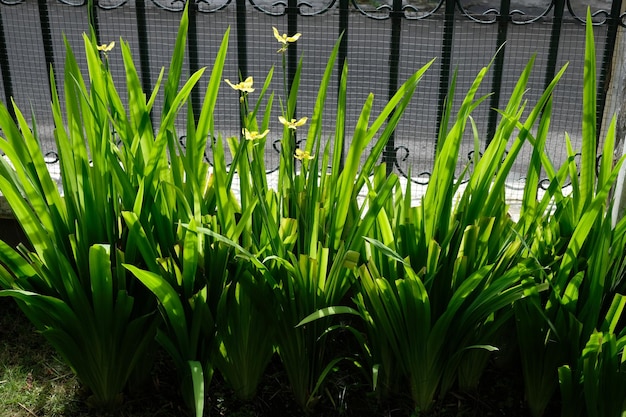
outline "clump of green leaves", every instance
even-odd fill
[[[156,298],[127,271],[126,264],[152,269],[159,269],[158,259],[177,255],[177,219],[188,222],[201,215],[191,209],[206,181],[208,166],[196,161],[203,159],[202,142],[190,140],[187,155],[168,159],[180,147],[174,123],[203,70],[196,72],[181,88],[180,84],[187,18],[183,18],[177,40],[177,53],[173,58],[165,88],[164,108],[156,130],[151,119],[152,109],[162,80],[163,70],[152,93],[143,94],[127,42],[120,42],[128,89],[128,111],[124,108],[108,66],[108,56],[115,45],[97,46],[94,35],[84,37],[89,79],[85,81],[70,47],[66,47],[64,102],[55,94],[52,105],[55,122],[55,136],[60,162],[62,194],[48,172],[40,146],[35,119],[32,130],[16,107],[17,125],[13,122],[6,108],[0,106],[0,126],[6,138],[0,141],[0,147],[7,157],[0,160],[0,190],[9,203],[29,242],[16,250],[0,242],[2,296],[13,296],[30,319],[92,392],[91,405],[112,409],[119,405],[130,380],[142,384],[151,369],[150,359],[159,322]],[[178,193],[189,196],[190,205],[179,204]],[[194,167],[193,175],[183,175],[184,166]],[[207,131],[209,119],[205,121],[196,131]],[[147,235],[155,245],[145,245]],[[210,114],[212,110],[208,105],[203,111]]]
[[[595,53],[591,17],[588,13],[583,91],[583,131],[580,169],[575,162],[575,151],[566,135],[566,144],[569,158],[557,172],[541,151],[546,138],[538,134],[529,172],[530,186],[536,185],[537,174],[543,167],[551,180],[548,196],[538,204],[528,192],[518,228],[519,233],[524,236],[527,248],[526,258],[533,259],[540,268],[534,278],[535,282],[548,287],[546,292],[529,291],[526,298],[515,304],[515,314],[528,403],[533,416],[542,416],[547,405],[560,385],[563,401],[562,416],[575,416],[587,407],[588,415],[597,415],[599,402],[623,410],[622,401],[615,398],[613,389],[598,390],[601,379],[614,373],[616,384],[623,370],[619,358],[623,353],[623,347],[617,343],[623,333],[623,325],[619,325],[624,310],[623,287],[625,240],[625,220],[612,224],[612,210],[609,197],[624,158],[614,164],[612,158],[615,141],[615,121],[611,123],[603,145],[601,162],[597,168],[596,94]],[[562,187],[568,179],[571,184],[571,194],[563,195]],[[546,212],[547,198],[553,198],[554,210]],[[604,346],[607,350],[599,353]]]
[[[222,374],[245,399],[251,396],[271,353],[266,344],[269,336],[285,368],[297,401],[305,411],[310,411],[319,397],[324,379],[339,359],[327,356],[324,341],[325,323],[318,323],[305,328],[295,328],[300,320],[321,307],[338,303],[351,286],[350,271],[343,267],[343,256],[363,246],[361,237],[371,225],[396,181],[395,177],[366,205],[357,201],[358,194],[384,148],[385,144],[407,105],[426,66],[409,79],[370,125],[373,95],[366,101],[343,167],[340,162],[343,146],[343,127],[336,130],[342,133],[333,144],[333,164],[330,163],[330,147],[321,151],[322,129],[321,117],[339,45],[337,41],[327,64],[314,112],[310,119],[305,149],[294,149],[295,129],[301,130],[309,118],[294,119],[301,65],[289,90],[286,109],[279,119],[284,124],[278,184],[276,190],[268,187],[263,157],[273,95],[269,95],[261,123],[256,120],[271,79],[271,70],[254,107],[250,102],[253,85],[252,77],[228,85],[240,92],[240,107],[245,126],[241,138],[227,138],[233,162],[228,170],[225,164],[223,141],[219,140],[212,145],[215,158],[210,184],[201,203],[203,228],[195,221],[185,225],[187,236],[197,231],[205,235],[200,241],[208,242],[200,252],[205,257],[220,251],[237,250],[239,258],[217,268],[226,286],[215,311],[219,349],[213,356]],[[180,282],[185,283],[186,266],[183,262],[181,278],[173,279],[171,266],[165,274],[167,293],[158,295],[171,328],[177,329],[176,340],[184,339],[196,326],[187,326],[184,302],[174,299],[188,300],[191,295],[181,292]],[[163,270],[143,271],[128,265],[132,272],[157,295],[164,287],[158,276]],[[343,126],[346,110],[347,66],[343,72],[337,124]],[[364,151],[378,134],[373,151],[359,168]],[[245,347],[250,340],[258,340],[262,349],[250,351]],[[233,197],[232,185],[236,174],[240,191],[237,199]],[[236,304],[237,300],[252,304],[247,307]],[[206,369],[208,363],[201,360],[200,365]],[[353,216],[364,221],[348,221]],[[192,285],[196,289],[207,291],[204,287]],[[194,349],[194,344],[187,344],[187,349]],[[260,313],[249,317],[252,311]]]
[[[63,195],[46,167],[34,118],[32,130],[18,108],[14,106],[18,124],[13,122],[6,108],[0,104],[0,125],[5,137],[0,142],[0,148],[7,157],[0,160],[0,191],[7,200],[28,240],[28,244],[15,249],[0,241],[0,285],[3,289],[0,295],[14,297],[27,316],[67,362],[92,393],[91,403],[96,406],[115,407],[122,401],[122,393],[134,372],[140,381],[145,379],[150,368],[148,349],[152,347],[157,322],[154,299],[132,279],[122,266],[123,262],[144,263],[140,256],[126,249],[126,231],[120,221],[123,207],[132,207],[138,187],[133,187],[133,172],[118,155],[116,128],[126,122],[121,101],[114,89],[106,58],[102,58],[93,37],[84,36],[90,85],[88,89],[70,47],[66,48],[64,104],[56,93],[51,104],[55,121],[55,138],[59,154]],[[54,75],[51,75],[52,91],[56,91]]]
[[[471,113],[487,98],[475,96],[489,68],[481,70],[453,118],[451,100],[446,103],[431,181],[419,205],[414,205],[410,185],[403,189],[398,178],[379,163],[382,153],[430,62],[405,81],[379,115],[372,115],[373,95],[366,99],[348,145],[345,130],[348,66],[341,71],[333,141],[323,139],[322,116],[340,42],[331,50],[312,115],[296,117],[302,62],[280,98],[281,150],[277,187],[269,185],[263,156],[273,112],[272,68],[258,92],[251,76],[229,85],[237,91],[243,125],[241,136],[213,139],[214,114],[228,47],[227,32],[213,64],[200,114],[188,105],[183,147],[175,123],[205,71],[199,70],[182,83],[188,13],[183,14],[164,90],[164,104],[159,121],[153,122],[153,108],[162,83],[163,71],[151,93],[142,91],[127,42],[120,42],[126,77],[128,110],[123,106],[107,64],[112,45],[100,48],[92,37],[84,36],[89,78],[84,80],[71,48],[67,47],[63,102],[55,94],[53,104],[63,192],[59,191],[44,162],[35,122],[32,129],[16,107],[16,123],[0,104],[0,151],[0,191],[7,199],[30,242],[15,249],[0,241],[0,296],[12,297],[93,394],[90,404],[110,408],[119,404],[131,381],[144,379],[150,364],[148,350],[155,339],[175,361],[185,402],[197,417],[204,414],[207,389],[216,369],[242,400],[252,399],[269,361],[277,353],[287,375],[295,399],[305,413],[311,412],[325,391],[324,381],[340,366],[350,362],[362,369],[380,398],[401,391],[405,382],[417,410],[427,411],[452,388],[475,389],[504,328],[515,325],[529,408],[534,416],[541,416],[559,386],[564,400],[563,415],[571,416],[586,408],[588,415],[619,415],[624,409],[623,398],[614,398],[625,383],[623,322],[626,219],[612,225],[609,195],[621,164],[604,157],[596,173],[595,65],[592,31],[588,24],[583,119],[583,146],[579,170],[570,141],[566,138],[569,158],[561,168],[554,168],[544,150],[551,117],[553,91],[566,68],[560,71],[531,109],[524,98],[534,60],[523,70],[489,145],[482,151]],[[510,218],[503,188],[514,162],[526,143],[533,145],[519,221]],[[473,126],[475,151],[464,190],[454,174],[467,124]],[[330,333],[338,329],[354,336],[362,352],[340,352]],[[284,52],[299,38],[274,31],[283,59],[283,81],[286,77]],[[552,182],[542,198],[537,198],[538,178],[543,169]],[[614,124],[603,146],[603,155],[613,155]],[[335,321],[337,314],[352,314],[360,322],[353,326]],[[209,145],[215,159],[211,166],[203,157]],[[561,189],[567,180],[573,187],[569,196]]]
[[[480,159],[476,158],[465,189],[459,196],[459,183],[450,167],[456,167],[462,137],[471,113],[484,99],[475,95],[488,68],[482,70],[465,98],[450,129],[442,128],[433,174],[420,206],[413,207],[409,183],[404,193],[398,186],[393,199],[388,199],[367,234],[361,256],[366,261],[355,269],[359,282],[354,299],[356,308],[333,308],[321,311],[306,320],[344,312],[360,315],[366,327],[367,366],[372,372],[372,381],[381,396],[398,390],[403,380],[409,383],[410,393],[417,408],[426,411],[457,382],[467,388],[475,387],[492,351],[497,350],[494,337],[510,320],[512,303],[524,295],[523,277],[534,268],[518,256],[522,244],[513,230],[514,223],[508,214],[504,193],[504,184],[513,161],[554,88],[556,81],[546,91],[528,117],[519,136],[513,135],[524,110],[523,98],[532,65],[532,60],[520,77],[493,140]],[[387,179],[383,170],[377,170],[369,186],[370,195],[375,196]],[[451,105],[449,101],[444,119],[449,121]],[[513,143],[509,154],[504,157],[511,138]],[[503,160],[502,165],[492,164],[493,160]]]

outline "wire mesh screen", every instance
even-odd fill
[[[504,107],[524,66],[535,55],[535,62],[527,96],[531,108],[555,72],[568,61],[570,66],[555,93],[553,130],[545,149],[557,166],[565,159],[564,136],[566,130],[577,148],[581,143],[582,74],[584,65],[584,19],[587,2],[512,2],[508,0],[471,2],[467,0],[411,1],[326,0],[275,2],[263,0],[221,0],[195,2],[185,65],[189,73],[205,66],[208,70],[197,88],[196,96],[201,102],[214,58],[228,27],[230,46],[223,77],[235,82],[252,75],[259,90],[273,67],[270,90],[275,92],[266,159],[268,170],[277,167],[282,128],[277,118],[286,102],[288,74],[295,69],[287,54],[276,53],[279,46],[271,29],[275,26],[282,34],[294,29],[304,34],[291,51],[303,64],[296,112],[299,117],[311,115],[328,58],[339,35],[343,32],[345,49],[339,54],[348,62],[346,137],[349,141],[362,106],[370,93],[374,95],[373,115],[380,113],[390,96],[410,75],[435,58],[386,149],[384,158],[398,173],[426,182],[433,164],[444,100],[453,100],[454,113],[481,67],[493,63],[479,90],[479,96],[492,94],[473,114],[479,144],[478,149],[471,126],[467,127],[458,174],[471,160],[471,154],[484,148],[499,116],[491,108]],[[55,71],[59,91],[63,88],[64,35],[82,65],[84,61],[82,34],[89,31],[88,6],[81,0],[72,3],[66,0],[1,0],[0,66],[2,73],[0,93],[6,102],[12,97],[28,118],[32,109],[46,151],[54,155],[48,67]],[[162,68],[167,72],[183,7],[182,1],[142,0],[101,0],[93,10],[96,34],[101,44],[122,38],[129,44],[144,85],[148,90],[155,86]],[[600,83],[610,77],[610,60],[603,60],[603,51],[611,53],[621,19],[618,8],[604,3],[589,4],[595,14]],[[215,114],[216,137],[241,135],[238,94],[223,83]],[[336,106],[340,71],[335,65],[323,113],[323,143],[331,143],[335,135]],[[123,63],[120,52],[108,55],[120,96],[126,95]],[[518,159],[512,174],[522,181],[530,155],[530,146]],[[447,92],[456,72],[456,93],[450,96]],[[158,120],[163,97],[158,96],[154,118]],[[179,121],[183,143],[185,119]],[[297,137],[301,146],[305,134]]]
[[[405,24],[403,29],[400,68],[400,80],[405,80],[415,71],[435,58],[435,60],[418,85],[414,100],[409,105],[405,117],[397,129],[394,146],[395,156],[397,160],[397,169],[402,173],[415,178],[420,182],[426,182],[432,166],[438,129],[437,119],[439,106],[439,82],[442,68],[441,61],[441,54],[443,33],[442,20],[438,19],[415,21],[410,21]]]

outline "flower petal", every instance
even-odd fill
[[[295,42],[301,37],[301,33],[296,33],[296,34],[290,37],[287,37],[286,40],[287,42],[291,43]]]
[[[295,150],[295,155],[293,156],[297,159],[302,160],[310,160],[314,158],[308,151],[304,151],[298,148],[298,149]]]
[[[276,39],[281,43],[285,43],[285,41],[281,35],[276,27],[272,27],[273,31],[273,33]]]
[[[99,51],[108,52],[112,50],[115,46],[115,41],[113,41],[108,44],[98,45],[97,48]]]

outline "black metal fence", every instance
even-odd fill
[[[481,93],[494,93],[474,116],[482,139],[487,144],[496,125],[498,114],[491,109],[503,106],[521,70],[533,54],[537,55],[535,70],[528,95],[531,104],[565,61],[571,65],[555,94],[553,134],[546,148],[554,160],[562,158],[563,132],[567,130],[576,144],[580,139],[584,42],[584,22],[588,5],[593,13],[599,64],[599,117],[603,113],[617,33],[624,24],[621,0],[581,3],[576,0],[323,0],[196,0],[189,8],[190,25],[187,64],[190,72],[211,63],[224,32],[231,26],[231,47],[224,74],[232,80],[251,74],[259,84],[272,65],[281,71],[281,60],[272,31],[272,25],[289,34],[303,33],[302,39],[288,49],[286,70],[288,79],[292,78],[299,58],[303,58],[304,68],[298,108],[299,115],[310,114],[325,62],[334,43],[342,33],[338,69],[347,60],[349,65],[348,102],[350,120],[354,123],[367,94],[372,91],[376,95],[375,110],[379,109],[402,81],[432,58],[438,58],[421,83],[414,101],[389,144],[384,157],[388,164],[403,173],[412,172],[416,178],[426,180],[431,167],[442,106],[454,71],[458,69],[457,100],[463,94],[480,68],[494,59],[493,68]],[[82,33],[88,31],[88,6],[85,0],[0,0],[0,69],[2,77],[0,96],[7,102],[13,97],[22,110],[32,108],[43,136],[49,138],[49,154],[54,160],[54,145],[51,134],[49,68],[62,77],[64,53],[63,34],[80,57]],[[161,67],[167,67],[184,2],[179,0],[94,0],[94,26],[100,43],[106,43],[121,36],[131,44],[145,91],[151,91]],[[240,133],[237,98],[224,88],[216,115],[216,128],[225,134]],[[123,81],[121,57],[111,54],[110,64]],[[331,97],[325,115],[331,136],[334,105]],[[194,94],[193,103],[197,106],[204,93],[200,87]],[[281,77],[275,77],[275,91],[282,91]],[[465,151],[472,153],[473,141],[468,137]],[[524,157],[517,172],[523,177]]]

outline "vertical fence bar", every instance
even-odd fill
[[[287,92],[290,92],[295,75],[298,63],[297,52],[297,42],[289,45],[287,52],[287,62],[288,84]],[[292,36],[297,33],[298,27],[297,23],[299,11],[298,6],[298,0],[288,0],[287,15],[288,25],[287,36]]]
[[[197,27],[197,2],[194,0],[189,0],[189,4],[187,9],[188,17],[188,42],[189,64],[189,68],[190,74],[195,73],[199,68],[198,44]],[[200,111],[200,95],[199,86],[197,85],[191,90],[191,103],[195,122],[197,124]]]
[[[490,105],[491,109],[499,109],[501,90],[506,48],[506,43],[508,32],[508,27],[510,19],[510,0],[501,0],[500,12],[497,18],[498,22],[497,49],[498,53],[495,57],[492,86],[492,95],[490,99]],[[498,114],[495,110],[491,110],[488,117],[487,138],[486,145],[488,145],[494,137],[496,129]]]
[[[87,5],[88,9],[88,19],[92,29],[96,38],[96,43],[101,45],[101,40],[99,24],[98,17],[98,0],[92,0],[94,1],[89,1]]]
[[[286,91],[288,95],[286,98],[287,102],[291,93],[291,89],[294,81],[298,63],[297,52],[297,42],[289,45],[287,52],[287,75],[288,85]],[[298,0],[288,0],[287,15],[288,25],[287,36],[294,36],[297,32],[297,20],[299,12],[298,5]],[[297,138],[297,132],[293,132],[291,136],[291,142],[290,146],[292,150],[296,150],[296,145],[300,142]],[[297,99],[293,111],[293,117],[297,119]]]
[[[554,12],[553,16],[549,49],[544,84],[544,90],[546,89],[554,78],[556,71],[556,67],[561,33],[561,29],[563,21],[563,15],[565,4],[565,0],[554,0]]]
[[[402,0],[393,0],[392,6],[391,19],[392,30],[391,37],[389,61],[389,72],[388,95],[390,100],[397,91],[400,55],[401,29],[403,13],[402,8]],[[385,147],[382,160],[386,165],[386,171],[388,176],[393,171],[396,160],[395,143],[395,132],[392,132]]]
[[[136,15],[137,29],[139,48],[140,70],[142,87],[145,93],[149,94],[152,88],[150,68],[148,32],[145,7],[145,0],[135,0]]]
[[[443,113],[445,109],[445,104],[449,89],[451,74],[452,52],[453,48],[455,9],[455,0],[446,0],[445,7],[444,20],[441,64],[439,82],[439,91],[437,115],[437,120],[436,127],[441,130],[441,124],[443,121]],[[435,154],[439,146],[437,135],[435,138]]]
[[[241,76],[245,79],[248,75],[247,47],[248,43],[247,42],[246,9],[246,0],[236,0],[236,11],[237,45],[238,69]]]
[[[246,0],[236,0],[236,18],[237,40],[238,73],[245,79],[248,75],[247,50],[247,38],[246,15]],[[243,132],[244,124],[243,114],[240,113],[240,132]]]
[[[5,97],[5,103],[12,118],[16,120],[15,112],[11,102],[13,95],[13,89],[11,73],[4,27],[2,11],[0,6],[0,69],[2,73],[2,79]]]
[[[341,87],[344,66],[347,60],[348,44],[349,14],[349,0],[339,0],[339,35],[342,36],[338,52],[338,75],[339,73],[338,91]],[[344,164],[345,148],[345,139],[341,151],[340,164],[342,168]],[[345,122],[344,125],[344,132],[341,133],[345,138]]]
[[[50,82],[50,71],[54,71],[55,66],[53,45],[47,2],[47,0],[38,0],[38,8],[41,32],[42,32],[42,40],[46,65],[47,69],[49,90],[51,99],[52,99],[52,86]]]
[[[597,104],[597,141],[599,144],[600,135],[602,130],[602,126],[607,94],[609,87],[611,78],[612,64],[619,23],[622,4],[622,0],[613,0],[609,19],[608,20],[608,28],[606,38],[605,46],[601,63],[601,68],[598,81]]]

